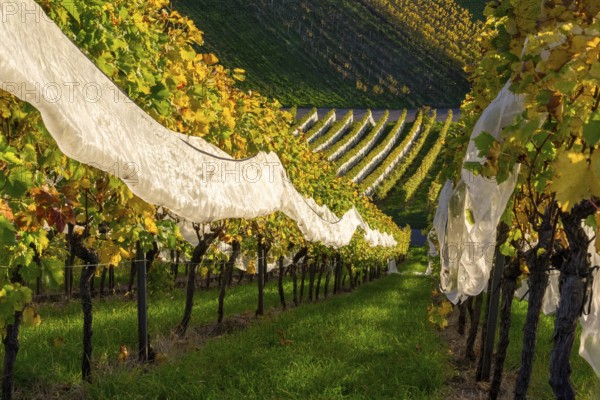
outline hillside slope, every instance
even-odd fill
[[[247,72],[247,79],[242,85],[279,100],[285,105],[335,107],[412,108],[424,105],[439,107],[451,107],[459,104],[469,87],[463,69],[464,63],[473,61],[475,54],[471,39],[480,27],[472,22],[472,15],[452,0],[433,0],[426,2],[414,0],[256,0],[249,2],[239,0],[175,0],[173,4],[175,8],[190,16],[205,33],[207,45],[205,51],[215,53],[225,66],[244,68]]]
[[[489,0],[455,0],[457,4],[470,11],[473,16],[475,20],[479,20],[483,21],[485,19],[483,13],[486,4]]]

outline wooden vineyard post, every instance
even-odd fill
[[[490,298],[487,321],[486,322],[486,333],[483,345],[482,364],[480,376],[476,377],[481,381],[489,381],[491,370],[491,363],[494,347],[496,330],[497,326],[500,300],[500,286],[504,270],[505,256],[500,253],[500,244],[506,240],[506,236],[508,232],[508,225],[501,223],[498,234],[498,241],[495,249],[494,264],[492,275],[491,283],[488,289],[488,295]]]
[[[257,265],[258,279],[258,304],[256,312],[256,316],[260,316],[264,315],[264,278],[266,267],[266,258],[265,249],[262,242],[262,237],[260,234],[258,237],[258,261]]]
[[[148,359],[149,350],[147,326],[147,282],[146,265],[143,252],[141,248],[139,241],[137,244],[136,258],[137,270],[137,289],[138,323],[139,361],[147,361]]]

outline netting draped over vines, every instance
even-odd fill
[[[263,152],[244,160],[235,160],[201,138],[190,138],[167,129],[158,123],[135,104],[78,49],[44,13],[33,0],[24,0],[15,12],[3,13],[0,28],[0,78],[2,89],[30,103],[39,110],[47,128],[64,154],[76,160],[114,174],[123,180],[136,195],[150,203],[165,207],[185,219],[201,223],[230,218],[254,218],[280,211],[295,220],[307,240],[318,241],[333,247],[340,247],[349,243],[356,229],[362,227],[366,240],[373,246],[395,246],[396,242],[391,235],[370,229],[356,209],[351,207],[340,219],[328,209],[301,195],[291,183],[276,154]]]
[[[469,296],[476,296],[484,290],[487,284],[492,266],[496,237],[496,227],[514,190],[518,169],[508,179],[500,184],[494,179],[487,178],[481,175],[476,175],[464,168],[461,172],[461,178],[450,195],[451,187],[447,183],[440,196],[439,209],[434,222],[441,246],[441,260],[442,264],[441,287],[452,302],[459,302]],[[502,128],[512,122],[522,110],[522,98],[511,93],[508,82],[497,97],[482,114],[473,131],[464,162],[484,162],[475,145],[475,139],[484,132],[499,140]]]

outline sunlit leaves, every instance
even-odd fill
[[[15,312],[22,312],[27,304],[31,303],[32,297],[32,290],[17,283],[13,284],[4,284],[0,290],[0,329],[4,329],[6,325],[14,323],[14,318]]]
[[[23,322],[25,326],[30,327],[36,327],[40,325],[42,321],[41,322],[41,317],[37,312],[33,306],[27,306],[23,311]]]
[[[568,211],[582,199],[590,198],[593,196],[600,196],[600,160],[598,156],[593,157],[591,161],[583,153],[569,152],[565,152],[560,154],[554,167],[555,173],[549,186],[549,190],[556,192],[556,198],[564,211]]]

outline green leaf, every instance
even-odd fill
[[[466,217],[467,221],[470,225],[474,225],[475,224],[475,220],[473,212],[471,209],[466,209],[465,212]]]
[[[49,286],[57,288],[63,284],[64,276],[64,262],[56,258],[50,258],[46,257],[42,260],[42,264],[44,269],[44,279]]]
[[[0,160],[17,165],[23,165],[23,161],[13,152],[9,151],[7,152],[0,153]]]
[[[482,164],[479,162],[465,162],[462,167],[471,172],[476,176],[480,175],[481,173],[482,168]]]
[[[112,63],[114,62],[114,57],[110,52],[106,51],[101,54],[96,60],[97,65],[107,76],[111,76],[115,74],[116,69]]]
[[[41,270],[37,264],[33,262],[31,262],[23,266],[19,269],[19,274],[28,285],[32,285],[35,284],[36,280],[41,274]]]
[[[546,249],[542,248],[538,248],[537,252],[536,250],[536,255],[537,257],[541,257],[542,255],[546,253]]]
[[[592,65],[590,69],[590,75],[592,78],[599,79],[600,81],[600,63],[597,63],[597,62],[593,64]]]
[[[588,121],[584,124],[583,129],[583,137],[585,141],[589,146],[593,146],[597,144],[600,140],[600,111],[596,110],[590,116]]]
[[[24,161],[32,163],[36,163],[37,161],[37,152],[34,146],[28,143],[23,148],[21,152],[21,156]]]
[[[12,222],[2,215],[0,215],[0,245],[13,244],[15,243],[16,229]]]
[[[492,146],[497,140],[490,134],[486,132],[483,132],[477,136],[474,140],[476,147],[479,151],[479,155],[482,157],[486,156]]]
[[[19,166],[10,170],[7,181],[4,192],[12,197],[20,197],[24,196],[33,185],[33,175],[30,170],[23,166]]]
[[[575,89],[577,85],[577,81],[573,80],[559,79],[554,85],[557,90],[562,94],[569,96],[572,94]],[[546,104],[547,102],[545,103],[540,103],[542,104]]]
[[[176,247],[176,236],[171,234],[171,235],[168,236],[168,245],[170,249],[175,249]]]
[[[500,252],[505,256],[512,257],[516,257],[517,253],[515,248],[510,244],[510,243],[506,242],[500,246]]]
[[[521,125],[517,131],[518,139],[525,141],[529,140],[534,133],[538,130],[540,126],[540,122],[541,122],[539,118],[535,118],[523,121],[526,122]]]
[[[80,16],[79,12],[76,5],[75,4],[75,0],[63,0],[62,4],[63,6],[72,17],[79,23],[81,23]]]

